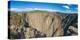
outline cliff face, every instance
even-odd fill
[[[9,34],[9,38],[31,38],[44,37],[49,37],[58,36],[56,37],[61,36],[63,36],[65,31],[64,32],[65,28],[64,30],[64,25],[66,25],[66,23],[68,19],[68,16],[67,18],[63,17],[62,18],[62,14],[59,14],[55,12],[39,11],[38,10],[36,11],[24,12],[20,13],[16,12],[11,12],[9,16],[10,17],[9,21],[10,21],[8,26],[10,27],[8,27],[9,31],[8,29],[9,33],[8,36]],[[71,27],[70,29],[70,26],[69,29],[73,30],[72,28],[74,27]],[[73,24],[73,23],[67,26],[67,27],[71,25]],[[64,22],[64,18],[65,20],[66,22]],[[76,16],[71,16],[74,17]],[[65,15],[67,15],[66,13]],[[75,20],[77,20],[76,18]],[[72,15],[72,14],[71,13],[71,15]],[[64,16],[64,15],[63,14],[63,16]],[[71,20],[71,19],[70,18],[70,20]],[[74,20],[73,19],[73,21],[74,21]],[[76,30],[74,30],[74,31],[75,31]],[[71,32],[71,34],[72,34],[72,33]]]
[[[30,27],[36,29],[38,31],[43,32],[41,33],[46,34],[47,37],[51,37],[52,35],[54,36],[58,36],[63,35],[63,30],[61,22],[61,20],[60,16],[55,13],[51,13],[47,12],[47,13],[42,11],[42,12],[39,13],[38,10],[36,14],[36,12],[30,12],[26,13],[27,15],[26,14],[26,19],[29,24]],[[53,34],[54,34],[55,35],[53,35]]]

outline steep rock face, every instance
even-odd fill
[[[62,23],[61,25],[61,19],[59,15],[55,13],[44,12],[42,11],[36,11],[38,12],[32,11],[34,12],[30,12],[26,13],[26,22],[28,22],[30,27],[36,29],[38,31],[43,32],[41,33],[46,34],[47,37],[55,36],[59,36],[63,35],[64,31],[63,33]]]
[[[61,19],[61,15],[60,17],[57,13],[53,12],[41,11],[29,11],[31,12],[19,13],[15,12],[17,13],[10,13],[10,22],[9,27],[10,31],[9,29],[10,33],[9,31],[10,35],[9,33],[11,39],[16,38],[32,38],[43,37],[47,37],[58,36],[62,36],[64,32],[63,29]]]

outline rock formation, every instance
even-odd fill
[[[66,14],[62,13],[52,12],[45,11],[35,10],[36,11],[24,12],[12,12],[12,10],[9,14],[8,19],[8,38],[10,39],[14,39],[29,38],[34,38],[49,37],[56,37],[68,35],[68,36],[71,35],[77,35],[78,33],[78,28],[77,23],[78,23],[77,19],[77,15],[73,14]]]
[[[26,13],[26,19],[27,21],[25,22],[28,22],[30,27],[36,29],[38,31],[43,32],[41,33],[46,34],[47,37],[55,36],[59,36],[63,35],[64,32],[62,27],[61,20],[60,16],[58,14],[54,13],[45,12],[41,11],[36,11],[38,12],[32,11],[34,12],[30,12]]]

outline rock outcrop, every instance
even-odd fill
[[[60,16],[54,12],[55,13],[46,12],[40,11],[36,11],[38,12],[32,11],[34,12],[30,12],[26,13],[26,19],[27,21],[25,22],[28,22],[30,27],[36,29],[38,31],[44,33],[42,34],[46,34],[47,37],[55,36],[59,36],[63,35],[64,31],[63,30]]]

